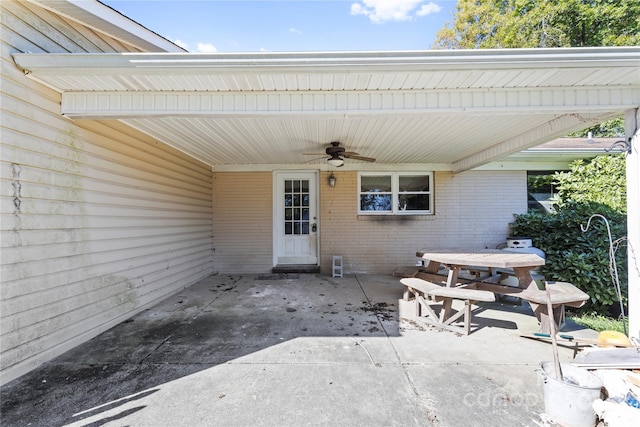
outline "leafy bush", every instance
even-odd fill
[[[626,160],[624,155],[596,156],[592,161],[588,162],[577,160],[573,163],[570,172],[556,173],[556,177],[559,205],[568,201],[581,202],[592,202],[599,203],[621,212],[626,212]]]
[[[580,226],[586,226],[591,216],[595,214],[603,215],[609,221],[613,240],[626,236],[626,210],[624,156],[601,156],[588,163],[579,160],[573,164],[570,172],[556,174],[559,197],[554,213],[546,214],[532,212],[522,215],[517,215],[512,230],[513,235],[531,237],[535,245],[546,253],[546,263],[540,270],[547,280],[565,281],[572,283],[590,296],[590,301],[585,305],[584,310],[605,313],[619,304],[615,283],[612,277],[609,256],[609,240],[606,225],[600,218],[594,218],[588,230],[583,233]],[[616,253],[616,264],[623,297],[623,303],[627,305],[627,270],[626,245],[620,245]]]

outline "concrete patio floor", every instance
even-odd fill
[[[468,337],[423,326],[413,320],[413,304],[401,301],[402,291],[398,278],[380,275],[350,274],[340,278],[309,274],[212,275],[1,388],[1,426],[430,426],[541,426],[540,414],[544,412],[542,381],[536,372],[542,361],[552,360],[552,345],[519,336],[535,332],[539,327],[528,306],[505,303],[482,304],[475,312],[473,333]],[[572,361],[573,350],[560,347],[561,362]],[[573,330],[575,336],[590,334],[591,330]]]

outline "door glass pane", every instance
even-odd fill
[[[309,219],[310,213],[308,208],[310,199],[309,188],[309,180],[285,180],[284,185],[285,194],[284,195],[284,226],[285,234],[302,235],[309,234],[310,228],[310,221]]]

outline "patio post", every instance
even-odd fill
[[[627,141],[631,140],[632,149],[626,158],[627,209],[628,262],[628,299],[629,337],[640,339],[640,130],[638,126],[640,119],[640,109],[636,108],[625,112],[625,132]]]

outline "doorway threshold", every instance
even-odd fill
[[[320,268],[318,265],[296,264],[279,264],[272,268],[272,273],[304,273],[315,274],[320,273]]]

